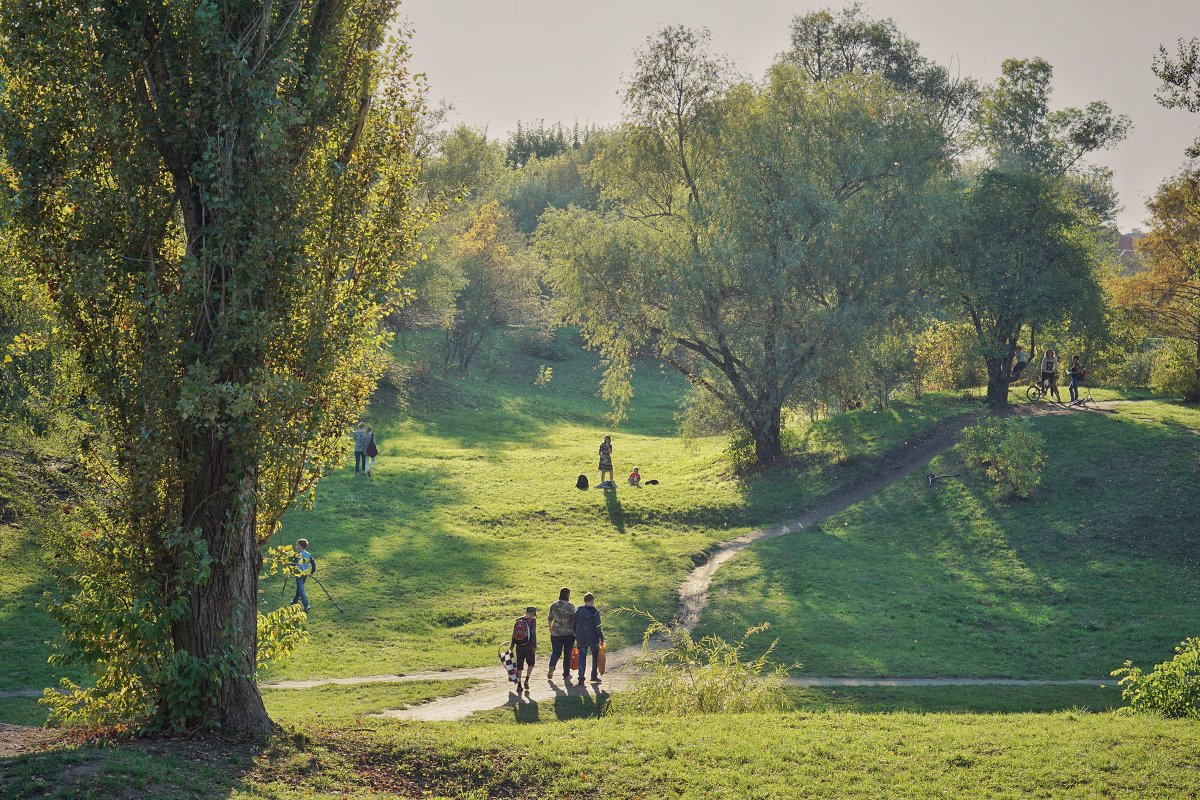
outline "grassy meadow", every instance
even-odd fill
[[[1046,438],[1047,459],[1042,485],[1029,501],[1001,499],[981,478],[943,480],[931,487],[916,473],[805,533],[756,544],[717,572],[702,630],[729,636],[763,620],[771,623],[781,661],[801,663],[798,674],[995,676],[1068,679],[1101,678],[1129,657],[1139,663],[1164,660],[1178,641],[1195,633],[1195,608],[1200,599],[1200,540],[1197,535],[1194,489],[1200,478],[1200,409],[1151,401],[1118,405],[1113,412],[1083,412],[1034,418],[1033,424]],[[953,452],[936,460],[930,469],[937,474],[960,472]]]
[[[795,445],[809,452],[789,465],[745,480],[732,476],[722,437],[681,440],[673,417],[684,385],[653,362],[641,365],[630,418],[615,428],[606,423],[607,404],[596,395],[600,368],[594,356],[570,347],[568,362],[546,362],[524,355],[509,340],[467,377],[426,378],[412,388],[412,415],[399,415],[383,392],[369,412],[381,453],[371,478],[355,476],[351,466],[332,475],[321,485],[314,509],[290,512],[274,545],[305,537],[319,562],[319,578],[346,611],[340,615],[310,581],[312,643],[267,673],[268,679],[357,675],[487,665],[512,628],[508,622],[530,604],[547,609],[562,585],[596,593],[602,611],[634,606],[668,616],[675,610],[678,583],[709,548],[748,529],[794,517],[817,497],[849,481],[883,454],[939,421],[975,408],[957,397],[929,396],[919,404],[899,403],[885,412],[857,412],[794,429]],[[618,491],[577,491],[574,485],[579,472],[597,482],[597,449],[605,433],[613,436]],[[606,627],[614,644],[639,641],[641,630],[632,619],[607,616]],[[292,588],[277,582],[262,587],[262,608],[272,608],[291,598]],[[661,484],[636,490],[623,484],[633,466]],[[542,362],[555,370],[549,386],[541,390],[532,383]]]

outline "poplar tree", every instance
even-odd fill
[[[94,687],[65,687],[86,721],[132,720],[167,727],[217,726],[234,733],[260,733],[272,728],[255,684],[260,549],[290,505],[311,493],[323,471],[344,459],[344,430],[369,397],[378,371],[379,321],[397,297],[397,282],[412,253],[422,213],[415,203],[414,117],[419,107],[402,40],[386,41],[396,7],[392,0],[135,0],[125,3],[13,0],[0,5],[1,115],[18,247],[50,293],[78,351],[93,425],[80,442],[95,492],[76,501],[55,535],[62,592],[54,606],[71,654],[91,665]]]

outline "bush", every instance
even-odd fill
[[[1156,355],[1154,351],[1138,350],[1127,354],[1120,367],[1119,376],[1119,385],[1131,388],[1149,387],[1151,381],[1152,370]]]
[[[968,469],[981,471],[1010,496],[1026,498],[1038,484],[1045,461],[1045,439],[1034,431],[1027,420],[1012,418],[992,418],[965,429],[957,447],[964,464]]]
[[[1194,346],[1189,343],[1177,340],[1168,342],[1156,352],[1151,375],[1150,386],[1156,392],[1171,396],[1182,397],[1190,402],[1200,402],[1200,381],[1196,373],[1196,355]]]
[[[1119,684],[1123,687],[1122,696],[1129,705],[1123,712],[1138,714],[1142,713],[1174,718],[1200,719],[1200,638],[1188,638],[1175,648],[1176,656],[1169,661],[1158,664],[1150,673],[1145,673],[1129,661],[1125,662],[1123,667],[1113,671],[1112,676],[1120,678]]]
[[[987,381],[984,361],[979,350],[978,339],[974,329],[965,323],[946,323],[935,321],[932,326],[917,338],[916,351],[916,364],[921,376],[919,379],[925,389],[949,391],[979,386]]]
[[[569,349],[560,341],[556,331],[537,328],[527,328],[519,332],[517,339],[517,347],[523,354],[539,360],[555,362],[564,362],[570,359],[571,355]]]
[[[632,613],[649,619],[643,642],[643,653],[637,664],[639,676],[627,690],[615,696],[607,710],[613,714],[685,716],[694,714],[772,712],[779,711],[789,706],[782,687],[788,671],[785,666],[772,664],[769,658],[775,647],[774,641],[758,658],[743,660],[749,638],[769,628],[765,623],[747,630],[741,640],[733,644],[715,636],[707,636],[696,642],[687,630],[662,623],[649,613],[622,608],[622,613]],[[666,647],[654,646],[654,636],[666,639]]]

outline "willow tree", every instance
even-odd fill
[[[752,438],[758,463],[769,464],[781,456],[781,412],[818,358],[848,353],[876,320],[899,313],[923,282],[919,274],[938,244],[941,188],[947,142],[925,99],[900,92],[879,76],[847,75],[817,84],[789,64],[776,65],[763,86],[727,83],[722,62],[707,52],[705,33],[670,27],[651,39],[640,53],[626,94],[629,115],[622,133],[599,153],[591,170],[612,210],[606,214],[577,210],[547,213],[540,228],[542,249],[552,261],[551,276],[571,316],[607,359],[606,394],[620,407],[629,399],[628,378],[635,353],[650,350],[724,405]]]
[[[395,10],[392,0],[190,0],[120,4],[14,0],[0,5],[3,132],[21,254],[48,287],[78,349],[96,428],[82,441],[95,469],[96,501],[76,505],[55,542],[64,592],[54,608],[73,654],[91,663],[95,686],[70,695],[95,718],[133,717],[175,727],[215,725],[232,732],[259,733],[272,727],[255,685],[257,585],[262,545],[289,506],[312,491],[322,471],[343,457],[342,434],[373,388],[380,337],[377,324],[393,300],[422,215],[414,203],[413,118],[420,102],[405,67],[404,41],[384,42]]]

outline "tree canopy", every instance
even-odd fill
[[[627,88],[628,121],[618,141],[598,155],[594,169],[612,213],[572,211],[547,214],[541,241],[566,311],[605,356],[609,369],[605,391],[619,406],[628,398],[628,376],[634,353],[647,348],[726,405],[753,438],[758,461],[769,464],[781,456],[780,412],[808,371],[824,354],[844,352],[878,317],[904,314],[905,301],[924,283],[920,273],[940,235],[947,142],[921,96],[901,92],[881,77],[854,74],[815,84],[789,63],[775,66],[764,86],[729,83],[722,61],[707,51],[705,33],[670,27],[646,42]]]
[[[394,9],[391,2],[243,2],[113,6],[17,1],[0,5],[2,95],[0,106],[15,230],[24,264],[48,291],[76,346],[94,424],[79,446],[96,485],[51,526],[64,593],[54,607],[72,655],[89,664],[96,682],[89,688],[70,686],[59,706],[94,722],[123,718],[173,727],[217,725],[231,732],[259,732],[271,727],[256,688],[259,547],[295,500],[311,492],[323,471],[342,458],[344,429],[369,396],[378,371],[379,321],[396,298],[397,282],[412,254],[421,212],[415,198],[414,97],[403,39],[385,44]]]

